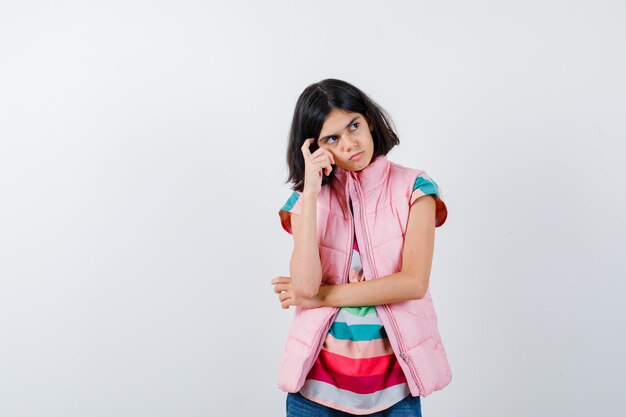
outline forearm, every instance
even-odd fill
[[[317,238],[317,215],[316,198],[302,195],[302,208],[300,218],[300,226],[297,235],[294,234],[294,247],[290,262],[290,272],[293,282],[294,290],[299,294],[306,297],[312,297],[316,295],[321,284],[322,274]]]
[[[399,272],[376,279],[346,284],[321,286],[317,297],[320,300],[321,306],[341,307],[378,305],[423,298],[427,289],[423,283],[429,280]]]

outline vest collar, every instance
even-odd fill
[[[333,177],[331,184],[337,191],[345,192],[348,181],[357,181],[364,192],[372,190],[381,186],[387,179],[390,167],[390,163],[385,155],[379,155],[372,160],[369,165],[362,170],[357,172],[345,170],[335,165]]]

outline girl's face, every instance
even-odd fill
[[[359,113],[347,112],[341,109],[333,108],[326,118],[323,125],[317,142],[320,147],[330,151],[334,158],[335,165],[343,169],[351,171],[359,171],[369,165],[373,156],[374,145],[370,127],[365,117]]]

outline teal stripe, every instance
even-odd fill
[[[353,325],[349,326],[345,323],[341,322],[334,322],[331,326],[329,332],[334,338],[342,340],[361,341],[366,341],[376,339],[388,338],[387,337],[385,330],[382,325],[373,325],[369,324]]]
[[[433,194],[440,198],[438,185],[431,178],[427,176],[418,176],[415,181],[413,188],[413,190],[419,189],[426,195]]]
[[[286,202],[281,209],[281,211],[291,211],[295,204],[299,198],[298,192],[294,191]]]

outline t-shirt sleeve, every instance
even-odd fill
[[[297,191],[293,191],[293,192],[289,198],[281,208],[279,211],[279,215],[281,224],[284,230],[291,234],[292,234],[291,219],[291,213],[301,214],[301,200],[300,195]]]
[[[427,195],[434,195],[436,202],[436,221],[435,226],[438,227],[445,223],[447,216],[447,208],[445,203],[442,198],[441,190],[435,181],[423,171],[416,179],[414,183],[410,201],[410,206],[420,197]]]

